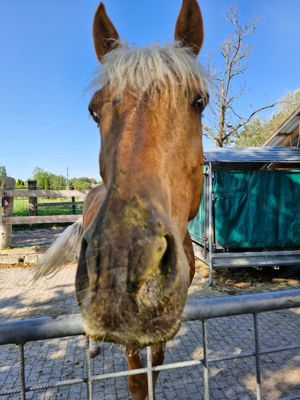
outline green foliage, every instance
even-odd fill
[[[52,189],[53,190],[62,190],[66,189],[67,185],[67,181],[65,177],[61,175],[57,175],[47,171],[43,170],[42,168],[36,167],[33,172],[32,179],[37,181],[37,186],[39,189],[46,190]],[[84,177],[74,178],[69,180],[69,189],[85,190],[89,190],[93,184],[97,183],[96,179]]]
[[[296,108],[300,106],[300,88],[292,92],[289,92],[284,96],[280,102],[277,110],[273,116],[270,119],[266,120],[259,118],[252,120],[240,134],[238,139],[236,143],[237,146],[260,146],[271,136],[275,133],[275,132],[284,122],[295,110]]]
[[[3,177],[7,177],[7,174],[6,167],[2,165],[1,167],[0,165],[0,179],[5,178]]]
[[[50,173],[42,169],[43,168],[36,167],[33,172],[32,179],[37,181],[37,187],[40,189],[45,189],[45,183],[48,178],[49,180],[49,177]]]
[[[26,186],[24,181],[20,179],[17,179],[15,184],[15,188],[25,188]]]
[[[44,185],[46,185],[50,186],[49,189],[53,189],[60,190],[66,189],[66,179],[65,177],[61,175],[57,175],[50,173],[48,179],[49,180],[45,179]]]
[[[0,166],[0,188],[2,183],[2,178],[7,177],[7,173],[6,168],[5,166]]]
[[[89,190],[93,184],[95,184],[98,182],[94,179],[93,179],[85,177],[81,177],[77,178],[74,178],[70,180],[70,188],[72,187],[73,189],[80,190]]]
[[[44,178],[43,185],[45,190],[49,190],[50,188],[50,179],[48,176]]]

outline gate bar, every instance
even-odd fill
[[[92,379],[92,375],[91,371],[92,371],[91,365],[91,361],[89,351],[89,338],[87,337],[85,337],[85,355],[86,375],[86,380],[87,398],[88,400],[92,400],[93,398],[93,390]]]
[[[149,400],[153,399],[152,373],[155,371],[171,369],[185,366],[202,364],[204,368],[204,400],[209,400],[209,363],[217,360],[208,356],[207,328],[206,324],[209,319],[244,314],[253,314],[255,351],[234,356],[224,356],[220,361],[254,355],[256,363],[257,399],[261,400],[261,388],[260,355],[264,353],[259,344],[259,336],[257,315],[262,312],[300,307],[300,290],[290,290],[251,295],[231,296],[195,301],[188,304],[185,308],[182,321],[201,320],[203,329],[202,333],[204,354],[202,360],[188,361],[153,367],[152,360],[151,347],[147,347],[147,368],[139,370],[125,371],[101,375],[92,376],[89,352],[89,339],[85,338],[86,368],[86,376],[81,379],[73,379],[50,384],[39,385],[29,388],[25,388],[25,375],[24,344],[29,341],[55,338],[78,335],[84,335],[82,320],[79,314],[56,318],[38,318],[33,320],[9,321],[0,325],[0,345],[14,343],[18,345],[19,353],[19,388],[0,393],[0,396],[19,392],[21,400],[26,400],[26,392],[45,387],[53,388],[69,384],[86,383],[88,400],[92,399],[93,382],[111,377],[135,375],[142,372],[147,374]],[[292,347],[266,349],[265,353],[288,350]],[[290,399],[297,398],[292,395]],[[300,348],[299,345],[292,348]]]
[[[148,346],[147,349],[147,373],[148,391],[148,399],[150,400],[154,400],[153,381],[153,374],[152,355],[152,351],[150,346]]]
[[[204,392],[204,400],[209,400],[209,373],[208,354],[208,350],[207,329],[207,322],[208,321],[204,320],[202,321],[203,341],[203,372]]]
[[[300,307],[300,289],[289,290],[247,295],[228,296],[198,300],[189,302],[185,307],[182,319],[183,322],[189,321],[200,320],[244,314],[254,314],[262,312],[273,311],[295,307]],[[84,335],[84,330],[82,320],[80,313],[56,318],[40,318],[28,320],[16,321],[11,321],[0,323],[0,345],[13,344],[23,344],[29,341],[45,340],[62,337]]]
[[[197,300],[188,302],[184,309],[182,321],[187,321],[200,320],[246,314],[252,314],[291,308],[296,307],[300,307],[300,289],[278,291],[255,294],[228,296]]]
[[[258,318],[257,314],[253,314],[254,329],[255,349],[255,356],[256,376],[256,386],[257,400],[261,400],[261,380],[260,359],[260,344],[259,339],[258,322]]]
[[[25,363],[24,350],[24,346],[25,345],[21,344],[18,346],[19,354],[19,373],[20,393],[20,398],[21,400],[25,400],[26,398],[25,376]]]

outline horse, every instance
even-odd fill
[[[121,40],[102,3],[98,7],[93,20],[93,38],[96,55],[102,67],[93,84],[98,86],[89,105],[89,111],[101,134],[100,173],[104,184],[91,190],[86,198],[82,218],[66,229],[46,253],[36,272],[36,278],[56,271],[80,249],[75,286],[77,298],[86,334],[94,341],[106,341],[124,345],[129,369],[142,368],[140,349],[151,345],[153,365],[163,364],[165,343],[174,337],[179,329],[188,289],[195,272],[194,252],[187,227],[188,221],[194,218],[199,208],[203,175],[203,157],[201,115],[209,99],[205,74],[196,60],[202,46],[204,34],[202,16],[197,0],[183,0],[176,24],[174,43],[164,46],[156,45],[141,47],[127,45]],[[147,400],[147,375],[141,374],[128,377],[129,390],[134,400]],[[154,390],[159,373],[154,373],[153,384]]]

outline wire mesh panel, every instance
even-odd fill
[[[152,366],[151,348],[146,348],[146,367],[138,370],[127,371],[124,364],[119,364],[101,372],[93,370],[89,350],[89,340],[85,337],[78,349],[80,355],[84,354],[84,362],[78,361],[81,372],[77,377],[59,375],[57,382],[39,382],[31,384],[27,373],[30,359],[26,357],[26,347],[25,343],[40,340],[50,341],[56,338],[73,337],[84,334],[81,317],[77,315],[62,317],[56,319],[42,318],[32,320],[1,323],[0,328],[0,345],[13,344],[17,346],[18,356],[18,376],[13,388],[0,390],[0,396],[18,395],[20,399],[26,399],[29,392],[47,391],[52,388],[70,387],[81,386],[80,398],[94,399],[99,397],[95,389],[95,383],[100,382],[105,382],[110,379],[119,380],[129,376],[143,373],[147,375],[149,400],[154,399],[153,386],[153,372],[160,371],[164,373],[170,370],[189,370],[198,373],[203,386],[195,392],[188,387],[181,389],[186,391],[185,398],[209,400],[219,398],[216,383],[218,377],[215,372],[222,364],[222,370],[229,362],[246,362],[255,372],[255,381],[249,383],[256,392],[256,399],[269,398],[261,394],[264,383],[269,378],[263,374],[263,365],[270,357],[281,353],[294,354],[300,349],[300,342],[297,335],[290,331],[292,338],[282,343],[282,339],[275,347],[262,340],[262,328],[260,318],[264,313],[300,307],[300,290],[285,291],[260,294],[218,298],[196,301],[187,305],[184,312],[183,319],[187,330],[192,322],[186,321],[201,321],[201,325],[197,323],[195,333],[201,352],[191,359],[168,360],[164,365]],[[211,343],[212,332],[218,331],[217,319],[224,319],[229,320],[225,332],[219,331],[220,337],[215,344]],[[238,382],[232,376],[224,395],[228,398],[237,398]],[[176,353],[176,347],[187,345],[183,335],[181,344],[170,342],[168,353]],[[230,328],[236,324],[240,324],[241,337],[231,337]],[[121,398],[103,390],[100,399]],[[243,342],[243,329],[250,331],[252,339],[247,342]],[[287,394],[284,400],[300,398],[300,392]],[[59,360],[67,372],[67,359]],[[76,398],[70,390],[65,398]],[[49,350],[49,359],[53,358],[53,353]],[[237,347],[242,350],[237,352]],[[116,386],[116,391],[121,387]],[[216,346],[213,352],[212,346]]]

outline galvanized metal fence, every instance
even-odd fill
[[[152,366],[151,348],[147,347],[147,366],[141,369],[122,371],[97,375],[92,374],[88,337],[85,341],[85,377],[65,380],[52,384],[37,385],[28,387],[25,381],[25,368],[24,345],[28,341],[44,340],[84,334],[82,322],[80,315],[67,316],[54,319],[48,318],[42,318],[4,323],[0,324],[0,345],[14,344],[18,346],[19,356],[19,387],[13,389],[0,392],[0,396],[19,394],[21,399],[25,400],[27,392],[39,391],[62,387],[67,385],[86,384],[87,399],[93,399],[93,383],[101,380],[145,373],[148,378],[148,386],[149,400],[154,400],[152,380],[153,372],[203,365],[203,379],[204,383],[203,394],[199,394],[199,398],[210,399],[209,368],[212,363],[249,357],[255,357],[256,381],[256,399],[261,400],[261,362],[260,357],[267,354],[294,350],[300,350],[300,340],[292,346],[287,346],[268,348],[260,348],[260,334],[258,326],[258,315],[263,312],[300,307],[300,289],[259,294],[213,298],[191,302],[184,308],[183,321],[202,320],[203,352],[203,358],[199,360],[193,360],[173,363],[157,366]],[[250,313],[253,317],[254,335],[254,348],[236,355],[231,353],[221,357],[208,357],[208,341],[207,324],[208,320],[221,317],[237,316]],[[300,392],[288,396],[284,400],[300,399]]]

